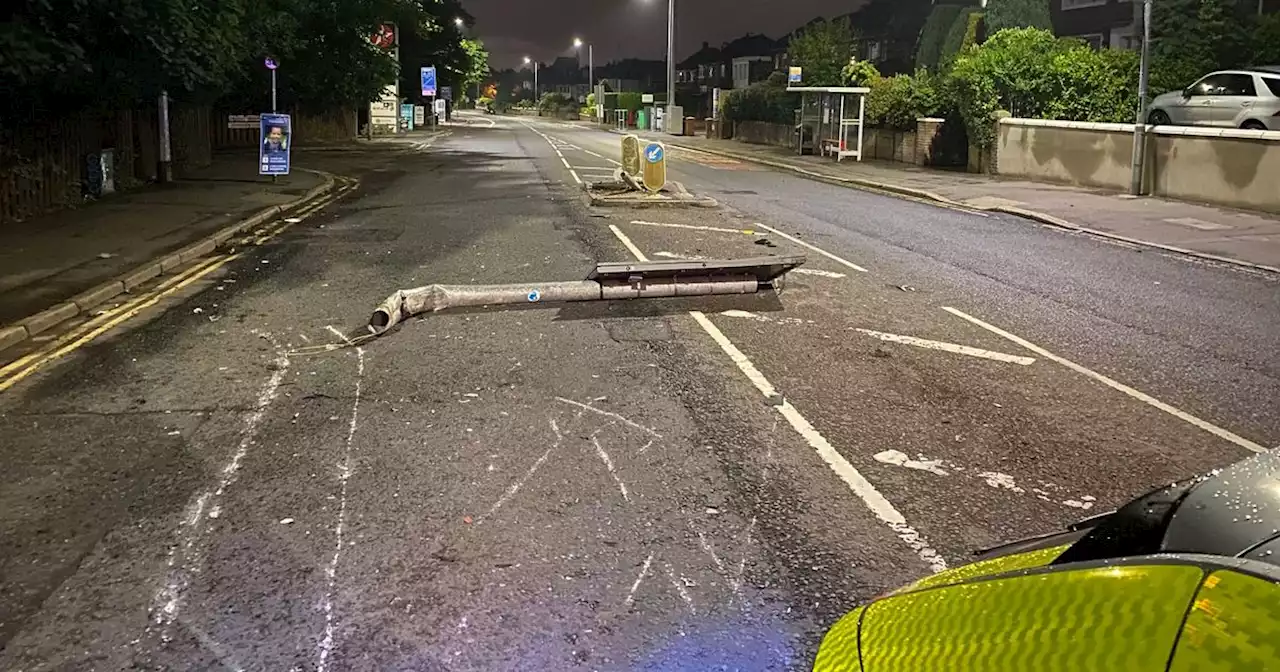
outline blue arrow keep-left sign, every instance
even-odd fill
[[[434,97],[437,93],[437,80],[435,67],[421,67],[421,83],[422,95],[426,97]]]
[[[656,143],[651,143],[646,147],[645,152],[646,160],[650,163],[660,163],[663,159],[663,149],[661,145]]]

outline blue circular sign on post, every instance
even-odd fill
[[[264,63],[265,67],[269,70],[275,70],[278,68],[278,64],[276,60],[272,57],[268,57],[264,59]]]
[[[647,162],[655,164],[660,163],[663,159],[663,147],[657,143],[651,143],[646,146],[644,154]]]
[[[534,289],[529,292],[527,297],[529,302],[536,302],[540,301],[541,295],[538,290]]]

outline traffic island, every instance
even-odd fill
[[[710,197],[699,196],[690,192],[679,182],[668,182],[656,192],[636,188],[633,182],[622,179],[583,183],[583,187],[590,205],[596,207],[694,207],[713,208],[718,207],[718,202]]]

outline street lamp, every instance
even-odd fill
[[[589,90],[593,92],[595,91],[595,87],[593,61],[593,45],[588,44],[589,68],[589,73],[588,77],[589,83]],[[573,44],[575,49],[580,49],[583,45],[583,41],[578,38],[574,38]]]
[[[462,27],[464,23],[464,20],[460,17],[458,17],[454,19],[455,26]]]
[[[675,33],[675,0],[667,0],[668,8],[667,53],[667,117],[670,118],[675,101],[675,43],[674,39]]]
[[[532,58],[525,56],[524,61],[525,65],[533,64],[534,80],[534,97],[535,105],[538,100],[538,62],[530,60]]]

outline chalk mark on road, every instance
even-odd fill
[[[631,427],[642,431],[658,439],[663,438],[660,434],[651,428],[641,425],[619,414],[610,411],[602,410],[588,404],[561,397],[554,397],[557,401],[577,407],[584,411],[588,411],[603,416],[612,418],[625,424]]]
[[[183,597],[195,565],[203,560],[201,545],[204,535],[213,523],[201,524],[205,519],[214,520],[220,515],[222,496],[228,487],[235,482],[240,468],[251,446],[255,443],[258,430],[268,409],[278,396],[279,389],[290,362],[279,344],[270,333],[256,331],[252,332],[271,343],[276,352],[272,373],[260,389],[253,410],[246,418],[239,443],[229,462],[223,466],[216,489],[202,491],[188,507],[179,534],[180,540],[169,549],[166,565],[166,583],[154,595],[151,622],[162,627],[161,635],[162,641],[169,641],[170,635],[169,629],[178,617]]]
[[[553,443],[533,464],[526,473],[516,480],[490,508],[488,512],[477,518],[474,524],[478,525],[491,516],[513,497],[547,460],[551,453],[561,445],[563,438],[556,420],[552,418],[548,421],[556,439]]]
[[[365,354],[363,348],[357,347],[357,373],[350,422],[344,445],[343,462],[338,465],[339,475],[339,511],[334,530],[335,544],[334,551],[326,570],[327,586],[322,602],[322,609],[325,615],[325,634],[319,645],[319,661],[317,667],[317,672],[323,672],[328,669],[328,662],[333,649],[334,637],[333,594],[336,584],[336,575],[343,548],[343,541],[346,519],[349,480],[354,472],[353,447],[353,440],[358,427],[359,413],[365,367]]]
[[[616,483],[624,500],[629,503],[630,499],[629,492],[626,485],[617,474],[614,464],[610,456],[603,448],[594,434],[591,439],[597,454],[605,465],[610,475]]]
[[[640,573],[637,577],[632,585],[628,594],[624,601],[624,605],[629,606],[634,604],[636,592],[649,572],[655,553],[651,552],[644,562]]]

